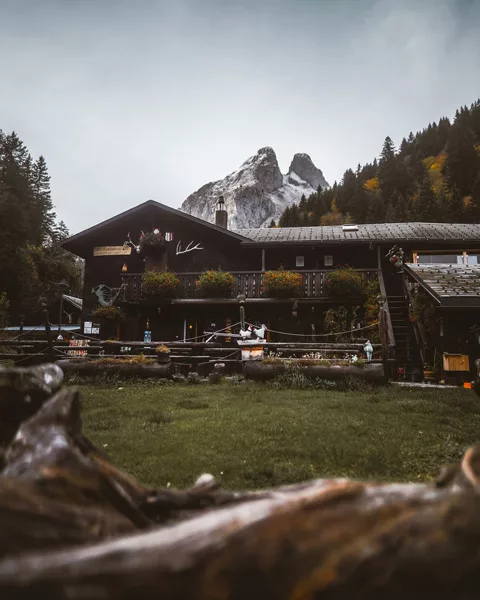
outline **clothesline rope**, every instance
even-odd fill
[[[323,337],[338,336],[365,330],[370,329],[378,325],[378,321],[367,326],[361,328],[357,328],[346,331],[334,333],[320,334],[302,334],[286,332],[279,331],[271,329],[266,329],[271,333],[276,333],[281,335],[301,337]],[[255,326],[249,323],[248,324],[255,328]]]

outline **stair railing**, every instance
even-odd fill
[[[412,323],[416,342],[419,349],[422,364],[425,364],[426,360],[426,349],[427,345],[426,338],[426,334],[423,325],[419,321],[415,320]],[[409,285],[408,284],[408,276],[404,273],[402,280],[405,300],[408,304],[409,307],[413,307],[414,298]]]
[[[380,292],[383,300],[381,305],[379,318],[380,326],[380,335],[382,340],[384,355],[386,360],[395,360],[395,355],[396,345],[391,316],[385,284],[381,267],[378,272]],[[382,333],[382,327],[384,330]]]

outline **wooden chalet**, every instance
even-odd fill
[[[71,237],[63,244],[66,249],[85,259],[85,272],[82,323],[94,328],[92,312],[99,303],[120,305],[127,316],[119,331],[122,340],[143,340],[145,330],[150,330],[153,341],[171,341],[198,338],[213,324],[217,330],[239,321],[239,295],[244,295],[247,320],[259,324],[265,323],[270,330],[298,335],[283,338],[288,341],[322,340],[324,316],[329,307],[352,302],[356,299],[330,298],[324,281],[331,270],[347,264],[358,271],[364,279],[378,279],[385,317],[383,339],[386,357],[406,368],[413,365],[418,369],[426,358],[424,345],[411,317],[410,302],[421,287],[447,316],[440,324],[444,339],[450,329],[458,336],[480,323],[480,276],[480,225],[470,224],[404,223],[286,228],[229,230],[223,205],[219,205],[214,225],[157,202],[150,200]],[[137,250],[141,233],[159,229],[167,242],[161,268],[176,273],[181,282],[178,296],[170,300],[151,300],[142,295],[142,276],[149,264]],[[265,297],[262,288],[263,273],[281,268],[301,272],[303,282],[300,296],[297,300]],[[236,280],[231,298],[198,298],[194,281],[206,270],[219,268],[231,272]],[[401,246],[405,254],[405,268],[397,268],[385,256],[394,245]],[[442,345],[441,352],[454,352],[458,345],[448,342]],[[478,334],[477,345],[471,345],[471,359],[477,358]],[[459,330],[455,324],[460,318],[465,322]],[[108,333],[101,331],[99,335],[105,339]],[[283,334],[275,333],[277,341]]]

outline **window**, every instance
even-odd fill
[[[425,253],[413,253],[413,259],[415,264],[455,264],[476,265],[480,265],[480,255],[477,251],[473,251],[471,254],[466,251],[461,252],[457,251],[455,254]]]
[[[325,255],[324,258],[324,266],[328,267],[333,266],[333,256],[331,255]]]
[[[463,264],[463,254],[417,254],[417,262],[420,264]]]
[[[305,260],[304,262],[304,256],[296,256],[296,267],[304,267]]]

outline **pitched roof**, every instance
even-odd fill
[[[286,228],[237,229],[233,231],[249,240],[246,244],[253,243],[258,244],[301,243],[336,243],[375,242],[386,241],[390,242],[421,241],[480,241],[480,224],[413,223],[387,223],[383,224],[359,224],[356,231],[347,231],[341,226],[298,227]]]
[[[245,237],[236,232],[219,226],[198,218],[176,209],[153,200],[148,200],[136,206],[69,237],[68,239],[63,242],[62,246],[68,250],[76,253],[78,249],[77,242],[82,240],[86,236],[93,233],[102,228],[116,223],[122,219],[150,207],[196,224],[201,226],[206,227],[219,233],[241,241],[245,241]]]
[[[446,307],[464,308],[480,306],[480,265],[446,264],[406,264],[405,269],[441,306]]]

